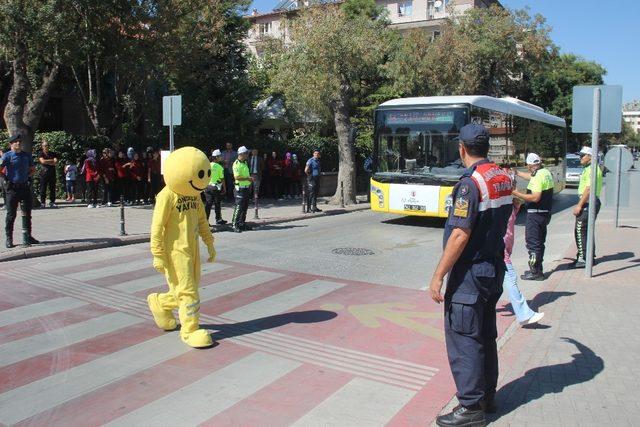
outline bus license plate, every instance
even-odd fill
[[[404,210],[407,211],[415,211],[426,212],[426,207],[425,205],[405,204],[404,206]]]

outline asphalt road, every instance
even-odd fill
[[[216,235],[219,258],[223,259],[300,272],[330,276],[413,289],[422,289],[428,282],[441,254],[444,221],[440,219],[383,215],[369,211],[265,227],[249,232],[238,234],[224,232]],[[573,238],[573,218],[570,209],[577,200],[576,189],[567,189],[554,198],[554,215],[549,228],[546,263],[551,269],[551,263],[563,255],[569,243]],[[524,244],[524,212],[518,218],[514,259],[516,269],[525,270],[527,256]]]

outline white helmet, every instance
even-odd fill
[[[240,146],[237,152],[239,154],[244,154],[249,152],[249,151],[245,146],[241,146],[241,148]]]
[[[221,151],[218,149],[214,149],[216,150],[213,150],[211,155],[214,157],[222,156],[221,155]]]
[[[540,157],[537,154],[533,153],[529,153],[526,159],[526,164],[529,165],[539,164],[543,162],[542,161]]]

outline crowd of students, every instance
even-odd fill
[[[79,164],[74,158],[64,166],[66,186],[66,200],[74,203],[76,194],[80,194],[88,208],[107,207],[114,205],[122,199],[126,205],[146,205],[154,203],[156,194],[163,188],[163,182],[160,170],[160,151],[149,147],[144,151],[138,152],[131,147],[127,150],[114,150],[110,148],[105,148],[99,157],[94,149],[87,150],[85,159]]]

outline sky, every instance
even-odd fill
[[[559,46],[563,53],[573,53],[597,62],[607,69],[604,83],[622,85],[624,103],[640,99],[640,56],[637,51],[640,44],[638,28],[640,17],[640,0],[599,0],[500,0],[504,7],[517,9],[529,6],[531,14],[539,13],[546,17],[548,23],[553,29],[551,36],[555,44]],[[254,0],[252,7],[264,12],[272,10],[279,0]]]

